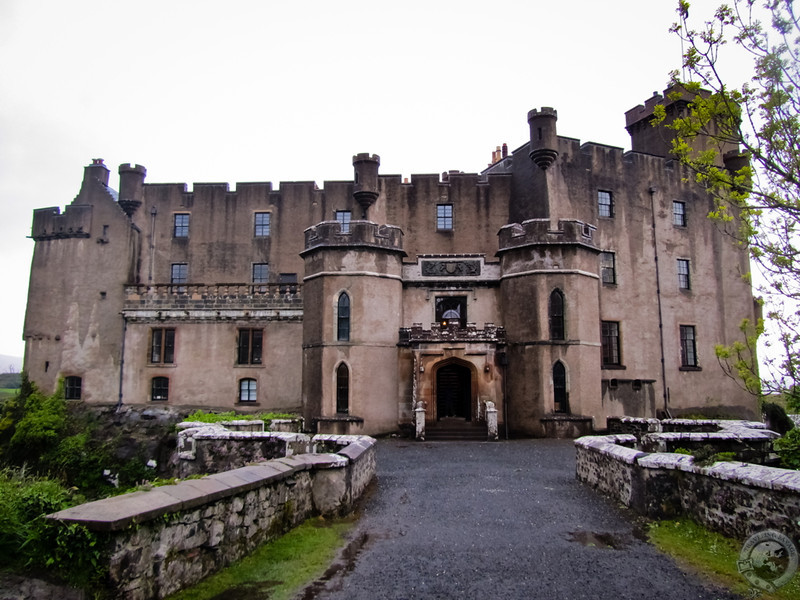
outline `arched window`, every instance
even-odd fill
[[[336,373],[336,412],[342,414],[349,414],[349,370],[346,364],[342,363],[338,367]]]
[[[556,413],[569,414],[567,387],[566,382],[566,370],[564,365],[561,361],[557,361],[553,367],[553,371],[554,407],[554,412]]]
[[[549,316],[550,340],[565,340],[564,305],[564,295],[560,290],[556,289],[551,293],[549,303]]]
[[[249,378],[244,378],[239,381],[239,402],[257,402],[257,383],[255,379]]]
[[[348,294],[344,292],[342,292],[339,297],[337,307],[337,341],[350,341],[350,300]]]
[[[82,391],[82,378],[78,376],[67,376],[64,381],[64,398],[67,400],[77,400],[81,399]]]
[[[161,401],[163,402],[168,401],[169,395],[169,379],[166,377],[153,377],[151,381],[151,401]]]

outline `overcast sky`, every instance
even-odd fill
[[[0,250],[3,278],[0,354],[23,355],[22,330],[33,241],[28,238],[33,208],[68,205],[79,190],[84,165],[103,157],[111,170],[111,187],[118,188],[117,165],[129,162],[147,166],[147,182],[196,182],[279,181],[352,179],[352,155],[361,151],[380,154],[382,174],[440,173],[451,168],[474,173],[486,167],[494,147],[506,142],[512,150],[526,142],[528,110],[548,105],[558,109],[558,134],[630,149],[623,113],[666,87],[669,71],[680,66],[681,42],[667,30],[675,18],[676,0],[606,0],[404,1],[139,0],[0,0]],[[717,1],[692,1],[693,16],[710,13]]]

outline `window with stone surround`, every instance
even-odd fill
[[[151,379],[151,401],[158,402],[166,402],[169,398],[169,381],[168,377],[158,376]]]
[[[341,363],[337,368],[336,373],[336,412],[340,414],[349,414],[349,369],[345,363]]]
[[[696,346],[695,327],[688,325],[680,325],[681,367],[688,368],[696,368],[698,365]]]
[[[684,227],[687,225],[686,214],[686,203],[681,201],[673,201],[673,225],[680,227]]]
[[[270,236],[271,213],[267,212],[256,212],[254,216],[254,237],[266,237]]]
[[[243,328],[238,330],[237,355],[237,364],[242,365],[258,365],[262,364],[263,343],[263,330],[255,328]]]
[[[80,400],[82,396],[82,378],[78,376],[67,376],[64,380],[64,398],[67,400]]]
[[[453,204],[437,204],[436,225],[437,231],[453,231]]]
[[[608,191],[599,190],[597,194],[598,204],[598,215],[601,217],[614,218],[614,206],[612,193]]]
[[[612,285],[617,283],[616,278],[615,252],[601,252],[600,257],[601,283]]]
[[[190,215],[187,213],[178,213],[174,215],[173,237],[178,238],[185,238],[189,237],[189,225]]]
[[[559,341],[565,339],[565,301],[563,293],[557,289],[550,294],[549,303],[549,319],[550,339]]]
[[[149,359],[149,364],[174,364],[175,328],[152,328],[150,332]]]
[[[621,358],[620,327],[619,322],[613,321],[601,321],[601,341],[602,367],[617,367],[621,366]]]
[[[347,210],[335,210],[335,219],[340,225],[340,233],[350,233],[351,211]]]
[[[679,289],[684,290],[691,290],[690,264],[690,261],[687,259],[677,259],[677,269]]]
[[[253,403],[257,402],[257,381],[252,378],[244,378],[239,381],[239,392],[238,401],[242,403]]]
[[[342,292],[339,296],[337,304],[337,341],[350,341],[351,317],[351,309],[349,296],[346,292]]]

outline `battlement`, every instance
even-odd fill
[[[593,238],[596,227],[578,220],[559,220],[557,230],[550,229],[550,219],[531,219],[520,224],[516,223],[505,226],[498,232],[500,252],[514,248],[535,245],[580,245],[596,249]]]
[[[398,345],[405,346],[417,343],[444,342],[488,342],[500,344],[506,344],[506,332],[504,328],[491,323],[486,323],[483,330],[478,329],[474,323],[467,323],[465,327],[461,327],[457,324],[450,324],[443,326],[439,323],[431,323],[431,329],[424,330],[421,323],[413,323],[411,328],[400,328]]]
[[[401,228],[390,225],[380,225],[371,221],[359,220],[349,222],[349,227],[346,231],[342,231],[342,224],[337,221],[324,221],[305,230],[305,247],[304,254],[314,249],[324,247],[368,247],[403,252],[402,233]]]
[[[33,220],[30,237],[36,241],[41,241],[53,239],[76,238],[90,238],[93,206],[72,204],[66,207],[63,214],[58,207],[52,207],[34,210]]]

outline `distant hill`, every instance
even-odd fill
[[[17,373],[21,371],[24,358],[20,357],[0,354],[0,373],[6,373],[13,372]]]

